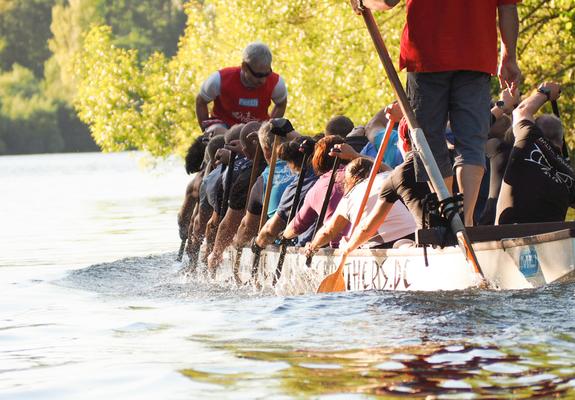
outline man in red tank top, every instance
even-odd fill
[[[465,225],[473,225],[473,213],[485,167],[485,146],[490,123],[490,76],[498,74],[502,90],[508,87],[515,90],[520,82],[521,74],[516,59],[516,45],[518,30],[517,0],[406,0],[407,19],[401,40],[400,69],[407,68],[407,93],[419,124],[423,130],[434,156],[448,186],[450,188],[454,169],[460,189],[464,194]],[[351,0],[352,6],[357,14],[362,6],[376,10],[388,10],[397,4],[400,0]],[[457,154],[454,165],[450,162],[445,137],[446,124],[448,120],[456,137],[455,147]],[[501,60],[498,68],[497,61],[497,17],[499,17],[499,30],[501,37]],[[425,180],[426,176],[423,166],[419,164],[418,180]]]
[[[239,123],[246,123],[252,121],[261,121],[284,116],[287,104],[287,90],[284,80],[277,74],[273,72],[271,66],[272,56],[268,47],[262,43],[257,42],[249,44],[244,50],[242,64],[238,67],[228,67],[214,73],[204,82],[196,99],[196,114],[202,130],[210,116],[208,109],[208,103],[214,102],[211,117],[222,121],[229,127]],[[273,101],[274,105],[270,115],[267,110]]]

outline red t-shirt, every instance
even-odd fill
[[[520,0],[407,0],[407,19],[401,41],[400,69],[406,68],[410,72],[439,72],[461,70],[466,70],[484,72],[495,75],[497,71],[498,45],[497,24],[497,6],[508,4],[515,4]]]
[[[268,110],[271,103],[271,97],[274,89],[279,79],[279,75],[272,72],[263,85],[257,88],[248,88],[242,84],[240,76],[241,67],[229,67],[219,71],[221,80],[220,95],[214,100],[213,117],[223,120],[229,126],[239,123],[246,123],[252,121],[263,121],[269,119]]]

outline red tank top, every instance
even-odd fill
[[[241,81],[240,75],[241,67],[229,67],[219,71],[221,81],[220,90],[220,94],[214,101],[214,106],[212,111],[213,117],[224,121],[229,126],[239,123],[246,123],[252,121],[263,121],[269,119],[268,110],[271,103],[271,97],[274,89],[279,80],[279,75],[272,72],[263,85],[257,88],[246,88]]]

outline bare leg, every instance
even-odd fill
[[[464,195],[464,222],[466,226],[473,226],[473,217],[475,206],[479,192],[480,186],[484,173],[484,169],[482,166],[472,165],[464,165],[457,168],[456,173],[459,186],[461,191]]]

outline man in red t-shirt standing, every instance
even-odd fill
[[[287,89],[283,79],[271,69],[272,56],[269,48],[263,43],[255,42],[248,45],[243,52],[243,60],[241,66],[225,68],[214,73],[203,83],[200,92],[196,98],[196,115],[201,128],[205,129],[206,121],[210,119],[208,104],[213,101],[212,118],[221,120],[229,127],[239,123],[246,123],[252,121],[262,121],[283,116],[287,106]],[[271,115],[267,113],[272,100],[274,105]]]
[[[407,68],[407,93],[417,119],[425,134],[447,186],[450,188],[454,169],[460,189],[464,194],[465,225],[473,225],[473,213],[485,167],[485,147],[490,121],[490,76],[497,73],[502,87],[516,89],[521,79],[521,73],[516,60],[516,46],[519,22],[516,4],[519,0],[406,0],[407,19],[401,40],[400,69]],[[378,10],[387,10],[396,5],[400,0],[351,0],[353,9],[357,12],[363,7]],[[445,137],[446,124],[448,120],[456,137],[455,146],[457,154],[453,168],[450,162]],[[499,31],[501,35],[501,60],[498,68],[497,61],[497,17],[499,17]],[[427,179],[423,166],[418,165],[418,181]]]

